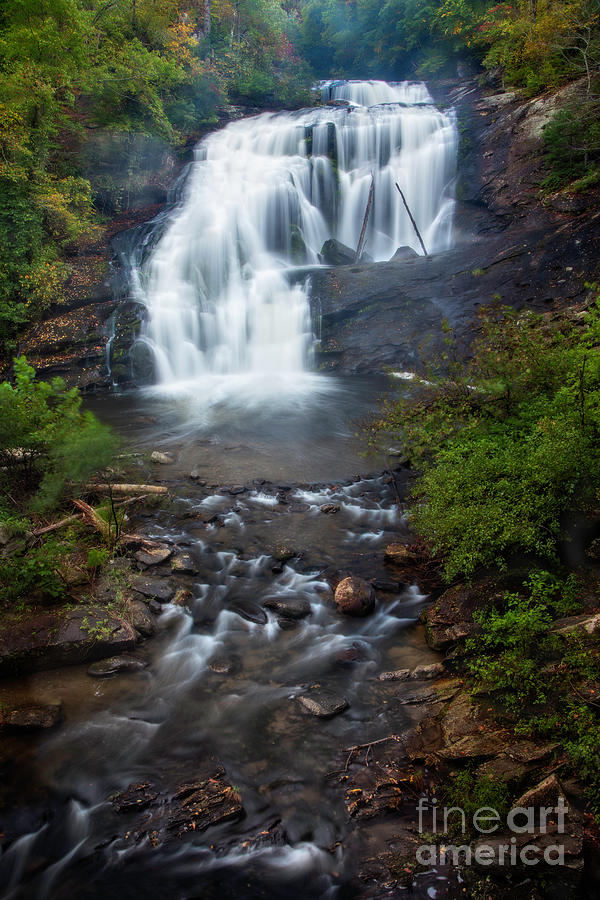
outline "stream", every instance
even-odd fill
[[[399,179],[420,215],[429,246],[448,247],[456,130],[451,117],[434,109],[424,86],[393,86],[363,82],[326,85],[325,96],[351,101],[349,108],[265,116],[234,124],[201,143],[183,195],[148,260],[131,263],[132,288],[148,307],[147,327],[140,338],[156,357],[157,384],[142,391],[87,400],[87,406],[115,428],[136,451],[140,482],[153,476],[169,488],[170,502],[133,521],[136,530],[191,556],[196,571],[181,578],[192,599],[184,606],[163,604],[157,636],[134,651],[148,666],[142,671],[104,679],[90,677],[84,665],[44,672],[0,685],[0,695],[63,703],[64,723],[42,738],[6,737],[0,745],[8,830],[18,836],[0,858],[0,880],[5,898],[303,898],[364,897],[346,839],[353,829],[339,788],[327,776],[343,762],[345,748],[408,731],[417,713],[401,702],[410,687],[377,680],[380,673],[436,661],[417,621],[426,600],[415,584],[394,583],[384,561],[384,546],[409,534],[400,497],[406,494],[406,473],[392,474],[397,457],[366,457],[359,426],[388,387],[386,378],[331,377],[311,371],[310,283],[290,285],[283,274],[298,261],[280,236],[301,233],[304,262],[316,262],[319,243],[333,235],[357,244],[349,229],[368,192],[371,171],[375,168],[376,208],[366,247],[375,258],[388,258],[399,244],[416,243],[405,221],[380,200]],[[134,813],[117,813],[111,798],[131,785],[150,785],[163,797],[208,771],[217,760],[243,803],[243,817],[163,842],[139,831]],[[348,574],[362,575],[377,586],[377,609],[364,619],[341,616],[334,606],[330,583]],[[310,715],[296,699],[316,684],[345,699],[349,707],[329,720]],[[438,874],[420,874],[410,896],[436,898]],[[301,601],[310,614],[295,621],[277,615],[277,601]],[[152,450],[172,453],[172,464],[148,466]],[[326,153],[331,121],[336,131],[335,168]],[[311,156],[297,141],[305,142],[306,113],[313,123]],[[327,191],[338,203],[335,228],[328,222]],[[157,574],[170,575],[168,563]]]

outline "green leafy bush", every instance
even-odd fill
[[[589,186],[593,185],[600,176],[600,100],[587,100],[576,105],[560,110],[545,127],[543,132],[544,148],[548,166],[551,171],[542,184],[544,190],[557,190],[577,180],[581,181],[585,179]]]
[[[23,543],[19,552],[0,561],[0,604],[11,605],[35,599],[46,601],[58,601],[65,598],[67,587],[63,572],[73,546],[57,539],[49,538],[40,546],[30,547]]]
[[[578,630],[560,635],[551,630],[555,620],[579,610],[577,581],[571,576],[563,581],[547,571],[533,572],[524,586],[523,594],[508,593],[498,606],[478,612],[474,617],[482,629],[465,643],[466,667],[474,692],[491,696],[497,712],[508,717],[517,733],[532,739],[559,741],[565,753],[569,767],[584,786],[592,811],[600,817],[600,724],[596,694],[600,680],[600,641],[597,635]]]
[[[568,509],[594,503],[600,482],[600,306],[597,302],[575,326],[551,327],[542,317],[501,309],[483,314],[481,338],[474,344],[472,360],[466,364],[454,363],[446,353],[442,374],[431,373],[403,397],[385,406],[383,418],[372,426],[372,439],[377,442],[382,431],[402,444],[406,453],[422,470],[412,495],[412,526],[444,557],[446,578],[451,579],[460,574],[471,576],[479,566],[503,565],[513,553],[530,553],[555,561],[563,535],[562,518]]]
[[[564,583],[549,572],[533,572],[524,586],[529,597],[518,594],[506,594],[501,608],[485,609],[474,614],[474,619],[481,627],[481,631],[466,642],[466,652],[471,656],[468,669],[479,691],[486,691],[500,698],[503,707],[513,713],[521,713],[525,706],[544,704],[548,696],[548,685],[540,674],[544,662],[560,648],[560,639],[548,631],[554,619],[577,610],[575,580],[570,576]]]
[[[4,381],[0,385],[0,458],[2,465],[0,476],[0,487],[13,505],[39,512],[52,508],[75,486],[87,480],[92,473],[108,464],[116,449],[117,441],[110,429],[99,422],[92,414],[81,410],[81,398],[77,389],[66,390],[61,378],[48,383],[35,380],[35,370],[22,357],[15,360],[15,384]]]
[[[446,780],[444,786],[444,801],[447,808],[455,807],[464,813],[466,832],[470,837],[477,837],[478,833],[473,827],[473,816],[484,807],[494,809],[502,819],[510,810],[510,799],[507,786],[503,782],[494,780],[486,776],[478,776],[469,769],[456,773],[453,777]],[[448,817],[449,834],[462,834],[462,816],[451,813]]]

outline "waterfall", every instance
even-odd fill
[[[319,250],[330,236],[356,248],[373,175],[375,190],[364,252],[376,261],[389,259],[399,246],[408,245],[421,253],[418,240],[394,184],[399,182],[430,253],[449,248],[452,240],[452,183],[456,161],[457,133],[453,115],[437,110],[424,84],[346,81],[322,83],[322,97],[332,105],[290,113],[265,113],[230,124],[199,142],[182,201],[156,246],[143,273],[137,278],[138,294],[149,310],[143,337],[154,353],[158,382],[165,387],[210,376],[252,376],[268,381],[293,378],[305,370],[312,342],[307,285],[289,283],[288,270],[294,266],[320,263]]]

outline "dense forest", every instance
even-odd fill
[[[24,326],[62,300],[71,257],[93,240],[101,223],[106,176],[92,164],[107,153],[106,133],[114,155],[130,159],[135,136],[152,135],[180,149],[217,121],[219,109],[228,102],[265,107],[293,107],[309,103],[311,79],[322,77],[430,78],[479,74],[531,94],[580,76],[586,79],[587,102],[576,111],[563,110],[549,139],[549,152],[554,155],[553,188],[576,177],[595,180],[600,138],[594,80],[600,66],[600,7],[597,0],[504,3],[416,0],[390,0],[386,2],[332,0],[282,3],[277,0],[214,0],[201,3],[178,0],[6,0],[0,14],[0,240],[4,251],[0,263],[0,342],[8,359]]]

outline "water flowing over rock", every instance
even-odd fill
[[[133,272],[135,296],[148,307],[148,319],[142,340],[154,353],[157,381],[170,386],[208,375],[280,376],[292,378],[305,369],[312,340],[307,280],[288,279],[285,272],[293,266],[318,264],[322,244],[332,239],[356,251],[372,179],[375,191],[364,246],[366,258],[388,260],[400,245],[422,252],[415,232],[394,185],[399,182],[430,252],[449,248],[452,238],[452,186],[455,170],[457,132],[453,114],[438,111],[423,83],[343,82],[322,85],[325,99],[347,101],[339,108],[320,107],[292,113],[264,114],[234,123],[204,139],[198,146],[183,200],[153,251],[146,272]],[[212,388],[231,392],[232,386],[219,383]]]

